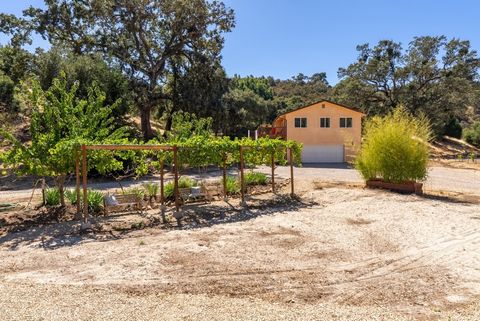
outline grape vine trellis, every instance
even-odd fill
[[[265,138],[254,140],[248,138],[234,139],[227,137],[216,137],[194,136],[186,140],[167,145],[153,144],[121,145],[81,145],[81,154],[76,151],[76,170],[77,194],[80,198],[80,176],[82,176],[83,192],[83,217],[84,221],[88,221],[87,178],[88,167],[87,162],[87,150],[97,153],[101,153],[107,150],[126,151],[140,151],[137,174],[145,174],[151,166],[161,169],[161,196],[162,208],[164,204],[163,179],[163,169],[165,164],[173,166],[175,173],[174,186],[176,211],[179,212],[178,170],[182,163],[191,167],[201,167],[213,165],[223,169],[224,196],[226,197],[226,169],[233,164],[240,164],[241,178],[241,187],[242,203],[244,203],[245,190],[243,172],[245,166],[269,165],[272,169],[272,190],[275,191],[274,178],[275,164],[286,165],[290,160],[291,170],[291,193],[294,194],[293,179],[293,163],[300,164],[302,145],[294,141]],[[78,201],[77,212],[81,210]],[[80,155],[82,159],[80,172]]]

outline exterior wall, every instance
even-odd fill
[[[351,161],[357,153],[360,147],[361,141],[361,121],[363,114],[350,109],[339,106],[329,102],[319,102],[319,103],[294,111],[284,115],[287,123],[287,139],[295,140],[306,145],[345,145],[345,155],[346,161]],[[303,117],[307,118],[307,128],[296,128],[294,125],[294,118]],[[340,118],[352,118],[352,128],[340,128]],[[324,117],[330,118],[330,128],[320,128],[320,118]]]

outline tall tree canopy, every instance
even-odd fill
[[[423,112],[431,117],[433,127],[437,135],[443,135],[452,118],[463,120],[468,106],[478,104],[478,92],[477,85],[480,60],[476,51],[471,48],[469,42],[456,39],[448,40],[443,36],[434,37],[426,36],[413,38],[405,52],[400,44],[389,40],[381,40],[374,48],[366,44],[356,47],[359,52],[358,60],[347,67],[339,69],[339,76],[343,79],[333,92],[334,99],[341,100],[348,96],[355,97],[358,106],[362,108],[369,114],[385,114],[401,103],[415,114]]]
[[[88,1],[79,0],[45,0],[46,9],[31,7],[24,11],[24,20],[4,14],[0,19],[4,21],[0,26],[3,31],[12,34],[16,43],[26,39],[24,30],[28,28],[39,33],[53,44],[67,46],[77,55],[92,52],[101,52],[106,58],[119,65],[129,78],[131,88],[135,94],[135,101],[141,115],[141,127],[145,138],[151,138],[153,133],[150,121],[151,112],[163,100],[173,98],[164,91],[164,86],[172,73],[175,59],[183,59],[185,64],[192,65],[196,62],[209,61],[217,59],[223,46],[222,34],[231,30],[234,25],[234,15],[232,10],[225,7],[222,2],[202,0],[95,0]]]

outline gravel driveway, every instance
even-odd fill
[[[464,192],[476,194],[480,194],[480,171],[469,169],[457,169],[442,167],[431,167],[429,171],[429,175],[427,180],[424,185],[426,190],[441,190],[455,192]],[[295,168],[294,175],[296,179],[300,179],[326,181],[333,181],[353,183],[360,183],[364,181],[356,170],[343,164],[328,164],[312,165],[310,164],[300,168]],[[277,176],[286,178],[290,177],[290,168],[285,166],[281,166],[276,169]],[[270,167],[261,167],[261,172],[270,173]]]

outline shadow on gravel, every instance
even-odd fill
[[[208,227],[220,224],[225,224],[246,221],[257,217],[291,211],[297,211],[301,209],[319,205],[313,202],[305,202],[298,198],[293,198],[288,195],[274,195],[269,199],[265,199],[250,197],[247,201],[249,207],[241,207],[229,202],[219,202],[203,204],[187,204],[182,207],[183,216],[180,228],[171,216],[167,224],[162,223],[159,211],[155,210],[155,214],[121,213],[106,217],[98,217],[92,218],[92,228],[85,231],[80,230],[80,223],[76,221],[63,222],[59,223],[52,222],[30,225],[24,229],[17,229],[0,237],[0,246],[13,251],[17,250],[19,246],[30,246],[40,247],[46,250],[53,250],[60,247],[73,246],[85,241],[91,241],[100,242],[116,240],[129,237],[136,237],[131,233],[148,228],[158,228],[163,230],[196,229]],[[134,216],[135,220],[125,221],[123,216]],[[122,227],[113,225],[120,223]],[[167,213],[171,215],[171,210]]]

